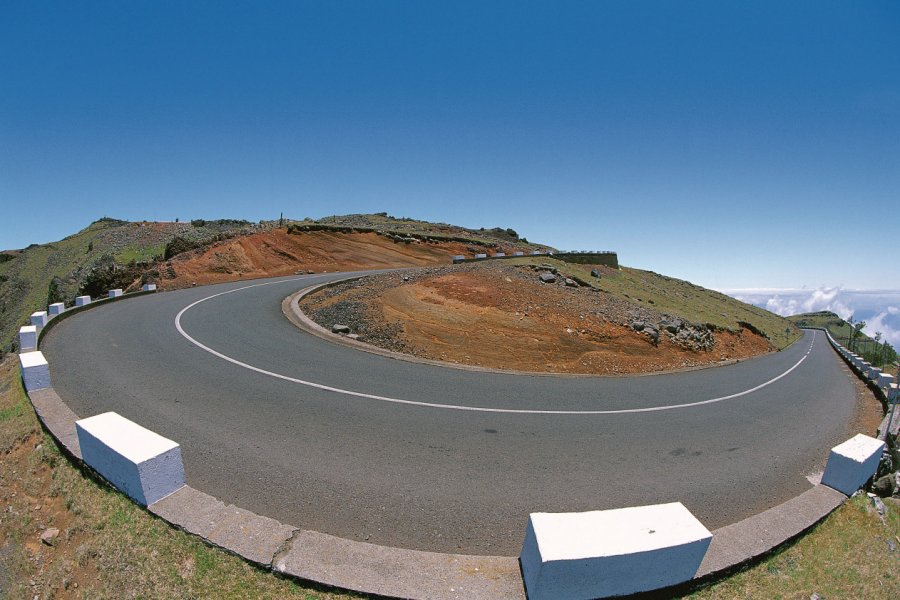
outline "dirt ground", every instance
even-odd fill
[[[472,254],[472,249],[462,242],[395,242],[386,237],[371,233],[308,232],[290,235],[282,228],[218,242],[201,251],[191,251],[175,257],[161,268],[160,288],[171,289],[242,279],[293,275],[297,274],[450,264],[455,254]]]
[[[353,284],[325,290],[304,300],[303,307],[313,319],[329,329],[334,323],[349,324],[364,342],[424,358],[475,366],[534,372],[591,374],[625,374],[657,372],[704,366],[758,355],[774,350],[765,338],[746,330],[735,332],[715,330],[713,349],[699,352],[661,334],[657,345],[629,325],[635,317],[660,319],[664,318],[623,299],[587,288],[542,284],[533,270],[495,262],[463,265],[403,274],[391,274],[367,279],[365,285]]]

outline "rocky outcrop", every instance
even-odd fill
[[[668,336],[669,340],[673,343],[684,348],[696,351],[707,351],[713,349],[715,342],[715,338],[711,329],[706,325],[697,325],[689,323],[682,319],[666,316],[657,323],[637,319],[630,322],[633,330],[644,333],[654,344],[658,345],[661,332]]]

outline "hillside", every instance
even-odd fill
[[[238,279],[309,272],[449,264],[452,254],[484,252],[487,247],[498,251],[547,249],[519,238],[516,232],[504,228],[472,229],[381,215],[353,215],[329,217],[319,220],[285,220],[254,223],[234,220],[197,220],[187,223],[128,222],[104,217],[81,231],[56,242],[0,252],[0,353],[15,347],[16,332],[34,310],[45,310],[50,302],[64,301],[70,306],[78,294],[100,295],[113,288],[134,289],[146,282],[157,283],[162,290]]]
[[[531,348],[537,370],[573,372],[638,372],[687,367],[746,357],[786,346],[799,335],[793,325],[770,313],[682,281],[636,269],[599,267],[603,277],[591,277],[592,265],[571,264],[547,257],[523,257],[455,267],[435,280],[416,276],[417,286],[395,286],[396,278],[376,279],[372,289],[392,290],[376,300],[397,335],[383,342],[423,355],[475,364],[507,364],[519,338],[545,340]],[[3,349],[15,349],[17,327],[27,322],[29,314],[59,300],[71,305],[78,294],[98,296],[113,288],[134,289],[149,281],[163,290],[235,280],[284,275],[399,267],[436,267],[450,269],[452,255],[542,250],[551,248],[529,242],[510,228],[473,229],[393,217],[383,213],[254,223],[230,220],[196,220],[189,223],[134,223],[105,218],[60,241],[0,254],[0,334]],[[455,302],[470,308],[469,333],[440,340],[450,329],[439,325],[440,318],[468,312],[444,310]],[[515,305],[512,315],[540,315],[529,337],[520,335],[504,310]],[[535,287],[536,269],[558,271],[557,286]],[[581,297],[565,286],[565,277],[581,283]],[[509,270],[499,279],[491,270]],[[434,321],[423,328],[421,319]],[[584,324],[595,321],[593,330]],[[491,333],[503,329],[503,336]]]
[[[804,313],[787,317],[788,320],[800,327],[810,327],[827,329],[833,337],[845,346],[849,346],[852,325],[833,312],[827,311]],[[878,366],[891,366],[897,361],[898,357],[896,350],[889,344],[878,342],[862,331],[853,332],[853,350],[861,355],[869,362]]]

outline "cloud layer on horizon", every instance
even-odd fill
[[[866,322],[865,333],[873,338],[877,331],[895,348],[900,348],[900,290],[848,290],[839,286],[833,287],[823,286],[813,290],[803,289],[745,289],[723,290],[723,292],[737,299],[766,309],[779,315],[786,316],[809,312],[830,311],[845,319],[852,318]]]

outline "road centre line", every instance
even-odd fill
[[[655,412],[687,408],[717,403],[748,395],[760,390],[778,381],[789,374],[802,364],[811,353],[816,337],[817,332],[813,330],[813,336],[806,354],[795,364],[779,375],[761,384],[747,390],[717,398],[681,404],[653,407],[610,410],[565,410],[513,409],[467,406],[426,402],[400,399],[343,389],[288,376],[263,369],[243,362],[221,353],[201,343],[186,332],[181,323],[182,316],[193,307],[214,298],[256,287],[296,282],[303,278],[254,284],[214,294],[193,302],[178,312],[175,318],[175,327],[182,336],[197,347],[221,359],[254,372],[304,386],[353,397],[396,404],[439,409],[490,413],[550,415],[611,415]]]

